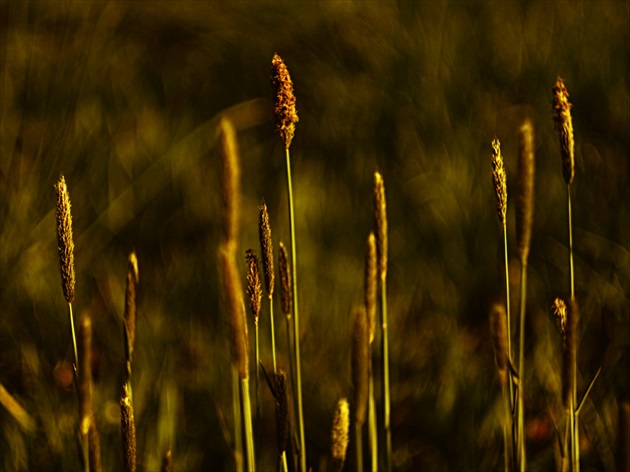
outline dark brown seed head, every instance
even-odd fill
[[[263,201],[260,208],[259,231],[259,237],[261,246],[263,266],[263,270],[266,290],[270,298],[272,297],[274,290],[274,276],[273,253],[273,249],[270,224],[266,203]]]
[[[80,320],[78,338],[79,345],[78,350],[79,359],[78,364],[79,407],[80,413],[80,430],[82,435],[87,436],[92,418],[92,373],[91,369],[92,331],[92,326],[90,318],[84,314]]]
[[[139,281],[139,277],[137,257],[135,251],[131,251],[128,260],[128,268],[126,282],[124,321],[127,333],[127,339],[128,361],[131,361],[135,344],[137,308],[137,286]]]
[[[257,322],[258,318],[260,314],[262,294],[261,281],[260,282],[258,259],[255,253],[250,248],[246,252],[246,259],[248,267],[247,274],[247,292],[249,299],[249,304],[251,312]]]
[[[377,288],[378,284],[377,273],[377,261],[376,238],[372,231],[368,237],[368,241],[365,264],[364,285],[365,309],[366,307],[369,333],[369,340],[370,344],[373,342],[375,333],[377,302]]]
[[[354,399],[355,421],[360,426],[364,424],[366,417],[368,390],[369,341],[369,335],[365,310],[362,305],[356,310],[354,321],[352,343],[352,365],[351,363]]]
[[[63,290],[65,299],[68,303],[72,303],[75,295],[74,247],[72,229],[71,206],[68,191],[63,174],[55,187],[57,200],[56,205],[56,217],[57,229],[58,251],[59,255]]]
[[[135,472],[136,468],[136,432],[133,408],[126,383],[123,387],[123,394],[121,400],[121,431],[122,439],[123,459],[124,467],[126,472]]]
[[[225,241],[238,241],[240,224],[240,178],[241,172],[237,141],[236,136],[236,132],[231,122],[227,119],[223,118],[220,122],[219,127],[219,150],[222,167],[222,207],[223,233]]]
[[[271,83],[273,94],[275,127],[275,131],[281,138],[285,145],[285,149],[289,149],[295,130],[295,124],[299,121],[296,109],[296,99],[294,93],[292,81],[285,63],[279,55],[276,53],[272,59],[271,76]]]
[[[277,438],[278,452],[280,456],[287,449],[289,434],[289,411],[288,394],[286,384],[286,374],[283,370],[279,369],[275,376],[275,408],[276,418]]]
[[[503,159],[501,152],[499,140],[495,138],[492,143],[493,152],[492,159],[492,164],[493,170],[492,175],[496,198],[496,205],[499,218],[504,227],[506,224],[507,202],[507,193],[506,176]]]
[[[575,383],[574,385],[576,363],[577,341],[577,330],[579,318],[579,311],[577,302],[571,299],[568,303],[566,313],[566,318],[565,333],[563,347],[562,386],[563,396],[563,400],[565,408],[569,408],[571,398],[575,396]]]
[[[553,103],[553,117],[555,122],[555,126],[558,134],[562,160],[563,172],[563,176],[566,183],[570,185],[574,177],[574,136],[571,113],[571,104],[568,99],[569,95],[562,78],[558,77],[557,81],[552,88],[554,96]]]
[[[331,435],[331,445],[332,471],[343,471],[343,466],[346,458],[346,454],[349,441],[349,421],[350,411],[348,402],[346,398],[342,398],[338,401],[334,416]]]
[[[386,204],[384,184],[382,176],[379,172],[375,172],[374,179],[374,184],[373,207],[375,228],[374,231],[376,237],[376,241],[378,265],[378,269],[381,280],[386,279],[387,270],[388,248],[388,226],[386,210]]]
[[[498,374],[502,385],[505,386],[507,381],[508,360],[507,349],[507,336],[506,321],[507,317],[505,307],[501,304],[497,303],[492,306],[490,321],[490,326],[493,343],[495,358],[495,362],[498,370]]]
[[[279,248],[279,261],[280,289],[283,313],[289,316],[292,312],[293,299],[290,272],[288,264],[288,256],[287,251],[283,243],[280,241]]]
[[[222,288],[224,300],[224,308],[228,325],[231,351],[234,364],[237,368],[240,379],[249,379],[249,366],[247,342],[247,327],[245,316],[242,287],[235,258],[235,251],[233,243],[229,243],[220,247],[219,254],[219,261],[222,279]]]
[[[533,221],[534,201],[534,175],[535,171],[534,150],[534,134],[532,125],[530,121],[526,121],[520,128],[520,132],[521,138],[520,142],[518,163],[519,171],[518,206],[517,204],[516,233],[518,252],[521,262],[525,264],[528,258],[530,247]]]

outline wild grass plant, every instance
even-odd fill
[[[238,2],[231,5],[105,2],[76,5],[26,1],[0,6],[0,177],[0,470],[72,470],[91,467],[114,470],[354,470],[362,462],[364,470],[621,470],[627,462],[627,351],[628,301],[627,134],[630,99],[623,78],[628,67],[626,32],[630,12],[624,4],[530,2],[526,4],[422,3],[331,3],[324,6]],[[62,171],[72,196],[75,292],[71,304],[59,295],[53,187]],[[516,224],[519,207],[519,127],[529,117],[536,164],[531,241],[524,259]],[[288,139],[296,114],[273,136],[274,97],[269,101],[269,62],[275,49],[286,59],[297,96],[300,130]],[[557,159],[560,122],[567,108],[550,88],[560,71],[570,91],[573,140],[573,181],[560,179]],[[248,307],[246,250],[259,244],[261,299],[257,357],[254,320]],[[379,263],[375,170],[387,190],[386,277]],[[557,331],[549,307],[556,296],[566,301],[565,330],[571,313],[580,313],[571,337]],[[367,352],[367,388],[353,387],[353,352]],[[505,189],[495,146],[494,189],[489,184],[488,143],[500,136]],[[367,342],[354,343],[353,313],[364,309]],[[133,246],[141,263],[142,287],[128,255]],[[505,195],[498,230],[491,200]],[[81,341],[87,316],[91,326],[91,342]],[[230,156],[238,154],[240,166],[230,168]]]

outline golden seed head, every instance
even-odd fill
[[[349,421],[350,411],[349,404],[346,398],[342,398],[338,401],[334,416],[331,435],[331,456],[333,460],[335,470],[342,470],[345,461],[347,449],[349,441]]]
[[[377,273],[377,261],[376,238],[372,231],[368,238],[368,242],[366,255],[364,281],[364,288],[365,306],[367,314],[369,333],[369,340],[370,344],[373,342],[375,333],[377,302],[377,288],[378,284]]]
[[[553,105],[553,116],[558,134],[563,168],[563,176],[566,183],[570,185],[574,177],[574,136],[571,113],[571,104],[568,99],[569,95],[562,78],[558,77],[557,81],[552,88],[554,94]]]
[[[235,250],[234,243],[229,242],[221,247],[219,251],[219,261],[222,278],[222,288],[224,300],[224,307],[226,315],[226,320],[228,324],[230,344],[232,358],[241,379],[249,379],[249,366],[247,342],[247,325],[246,323],[241,281],[238,272],[235,256]]]
[[[374,191],[373,208],[374,214],[376,243],[377,249],[378,269],[381,280],[386,279],[387,269],[388,247],[388,225],[387,220],[385,192],[383,178],[379,172],[375,172],[374,179]]]
[[[296,99],[294,93],[292,80],[285,64],[281,57],[276,53],[272,59],[271,78],[271,82],[273,94],[274,106],[275,131],[281,138],[285,145],[285,149],[289,149],[295,130],[295,124],[299,121],[296,109]]]
[[[278,371],[275,375],[275,405],[278,451],[280,456],[285,450],[286,452],[289,436],[289,406],[287,389],[286,384],[286,374],[282,369],[278,369]]]
[[[566,330],[567,310],[566,303],[560,298],[556,298],[552,306],[552,311],[556,318],[556,322],[561,335],[564,341],[566,334]]]
[[[124,323],[126,329],[127,341],[127,351],[128,361],[131,361],[135,344],[136,325],[137,313],[137,288],[139,277],[137,257],[135,251],[131,251],[128,260],[128,269],[126,279]]]
[[[292,312],[293,302],[291,275],[288,264],[288,254],[284,244],[280,241],[279,248],[279,261],[280,289],[283,313],[289,316]]]
[[[77,368],[78,374],[80,421],[81,434],[87,435],[89,430],[92,417],[92,373],[91,369],[92,345],[92,325],[90,317],[84,314],[80,320],[78,336],[79,345],[78,350],[79,359]]]
[[[56,217],[57,229],[58,251],[59,255],[63,290],[66,301],[71,304],[74,299],[75,293],[74,249],[72,229],[71,206],[68,191],[63,174],[59,181],[55,186],[57,200],[56,205]]]
[[[224,118],[220,120],[219,129],[219,150],[222,166],[222,204],[223,232],[225,241],[237,241],[239,237],[240,215],[240,177],[241,173],[239,155],[235,129],[232,124],[228,119]]]
[[[121,430],[124,468],[126,472],[132,472],[136,470],[136,431],[133,408],[126,383],[123,387],[123,395],[121,398]]]
[[[255,253],[250,248],[246,252],[246,259],[248,267],[247,274],[247,293],[249,297],[249,304],[251,312],[257,322],[260,312],[261,307],[262,291],[260,278],[259,274],[258,259]]]
[[[506,226],[507,201],[507,193],[506,176],[503,159],[501,152],[499,139],[495,138],[492,143],[493,152],[492,157],[492,164],[493,170],[492,175],[496,198],[496,205],[499,218],[503,226]]]
[[[507,381],[508,360],[507,347],[507,336],[506,321],[507,317],[505,307],[501,304],[497,303],[492,306],[490,321],[490,327],[493,343],[495,358],[495,362],[498,370],[498,374],[502,385],[505,386]]]
[[[272,297],[274,290],[274,276],[273,253],[273,249],[270,224],[266,203],[263,201],[260,208],[259,231],[259,237],[261,246],[264,278],[267,292],[270,298]]]
[[[363,425],[365,421],[366,417],[368,390],[369,341],[369,335],[367,323],[367,319],[364,307],[362,305],[356,310],[354,321],[352,343],[352,364],[351,364],[354,398],[355,420],[358,425]]]
[[[531,123],[528,119],[520,128],[521,139],[520,140],[518,165],[519,169],[519,178],[518,199],[516,225],[516,234],[519,258],[520,256],[521,263],[526,263],[528,258],[530,247],[533,221],[534,201],[534,176],[535,172],[533,127]]]
[[[579,311],[577,301],[570,299],[567,305],[565,330],[563,346],[562,386],[563,400],[565,408],[569,408],[571,398],[575,399],[575,383],[574,385],[576,363],[577,341],[577,329],[579,317]]]

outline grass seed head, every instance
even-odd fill
[[[379,172],[375,172],[374,179],[374,191],[373,206],[375,227],[375,231],[377,249],[378,269],[381,280],[386,279],[387,269],[388,247],[388,227],[386,209],[385,189],[382,176]]]
[[[235,130],[231,122],[225,118],[220,120],[219,128],[219,150],[222,167],[222,210],[224,241],[237,241],[239,236],[240,214],[240,177],[241,173],[236,134]]]
[[[499,218],[504,227],[506,224],[507,202],[507,194],[506,175],[503,158],[501,152],[499,139],[495,138],[492,143],[493,152],[492,157],[492,164],[493,170],[492,175],[496,198],[496,205]]]
[[[246,259],[248,267],[247,274],[247,292],[249,299],[249,303],[250,309],[257,323],[258,318],[260,314],[262,294],[262,290],[259,272],[258,258],[257,257],[253,250],[249,249],[246,252]]]
[[[534,134],[531,122],[528,120],[520,127],[520,133],[521,137],[520,141],[518,165],[519,169],[519,180],[518,199],[516,225],[516,235],[518,251],[521,263],[526,263],[528,258],[530,247],[533,221],[534,201],[534,175],[535,171],[534,150]]]
[[[331,454],[333,465],[332,470],[337,471],[343,470],[343,466],[346,458],[346,454],[349,441],[349,421],[350,411],[349,404],[346,398],[342,398],[338,401],[334,416],[331,434]]]
[[[280,241],[279,248],[279,261],[280,289],[283,313],[289,316],[292,312],[293,300],[291,281],[291,276],[288,263],[288,254],[284,244]]]
[[[57,229],[58,251],[59,255],[63,290],[66,301],[71,304],[74,299],[75,293],[74,247],[72,228],[71,205],[68,191],[63,174],[55,187],[57,200],[56,205],[56,223]]]
[[[365,306],[367,314],[369,334],[369,340],[370,344],[373,342],[375,333],[377,302],[377,289],[378,285],[377,272],[377,261],[376,238],[372,231],[368,237],[368,241],[365,264],[364,285]]]
[[[277,53],[272,57],[271,78],[271,84],[273,93],[274,109],[275,132],[280,136],[285,146],[285,149],[289,149],[295,130],[295,124],[299,121],[296,109],[296,99],[294,94],[293,85],[289,72],[282,58]]]
[[[368,394],[368,376],[369,354],[369,335],[367,323],[367,319],[364,306],[360,305],[355,312],[352,341],[352,362],[351,364],[354,399],[355,421],[360,426],[364,424],[366,417]]]
[[[269,297],[272,297],[274,290],[274,276],[273,253],[273,248],[268,210],[265,202],[263,201],[260,208],[259,231],[259,237],[261,246],[265,286]]]
[[[568,99],[569,95],[562,78],[558,77],[557,81],[552,88],[554,96],[552,109],[556,129],[558,134],[561,153],[564,180],[569,186],[572,182],[574,177],[574,134],[572,122],[571,111],[572,106]]]
[[[126,283],[125,304],[124,321],[127,332],[128,354],[130,362],[132,357],[135,344],[136,325],[137,313],[137,288],[139,277],[137,257],[135,251],[132,251],[129,256]]]
[[[497,303],[492,306],[490,321],[490,326],[494,349],[495,361],[498,371],[499,378],[503,386],[505,386],[507,382],[508,361],[507,344],[507,337],[508,335],[506,327],[507,314],[504,305]]]
[[[278,452],[280,456],[287,449],[289,434],[289,408],[288,395],[286,383],[286,374],[282,369],[278,369],[278,371],[275,375],[275,408],[276,418],[277,438]]]

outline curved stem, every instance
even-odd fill
[[[509,268],[508,257],[507,229],[505,223],[503,225],[505,270],[506,292],[506,302],[507,340],[508,358],[512,363],[511,334],[511,321],[510,298]],[[512,378],[512,374],[508,376],[509,396],[509,402],[510,410],[513,411],[514,405],[514,392],[513,394],[514,387]]]
[[[525,452],[524,423],[524,395],[523,393],[525,380],[524,369],[525,333],[526,294],[527,292],[527,261],[522,261],[521,270],[520,316],[519,347],[519,368],[518,373],[519,377],[518,394],[518,417],[517,421],[518,433],[518,461],[520,470],[524,472],[526,467]]]
[[[274,376],[277,374],[276,351],[275,344],[274,316],[273,311],[273,297],[270,293],[269,297],[270,315],[271,336],[272,348],[272,360]]]

